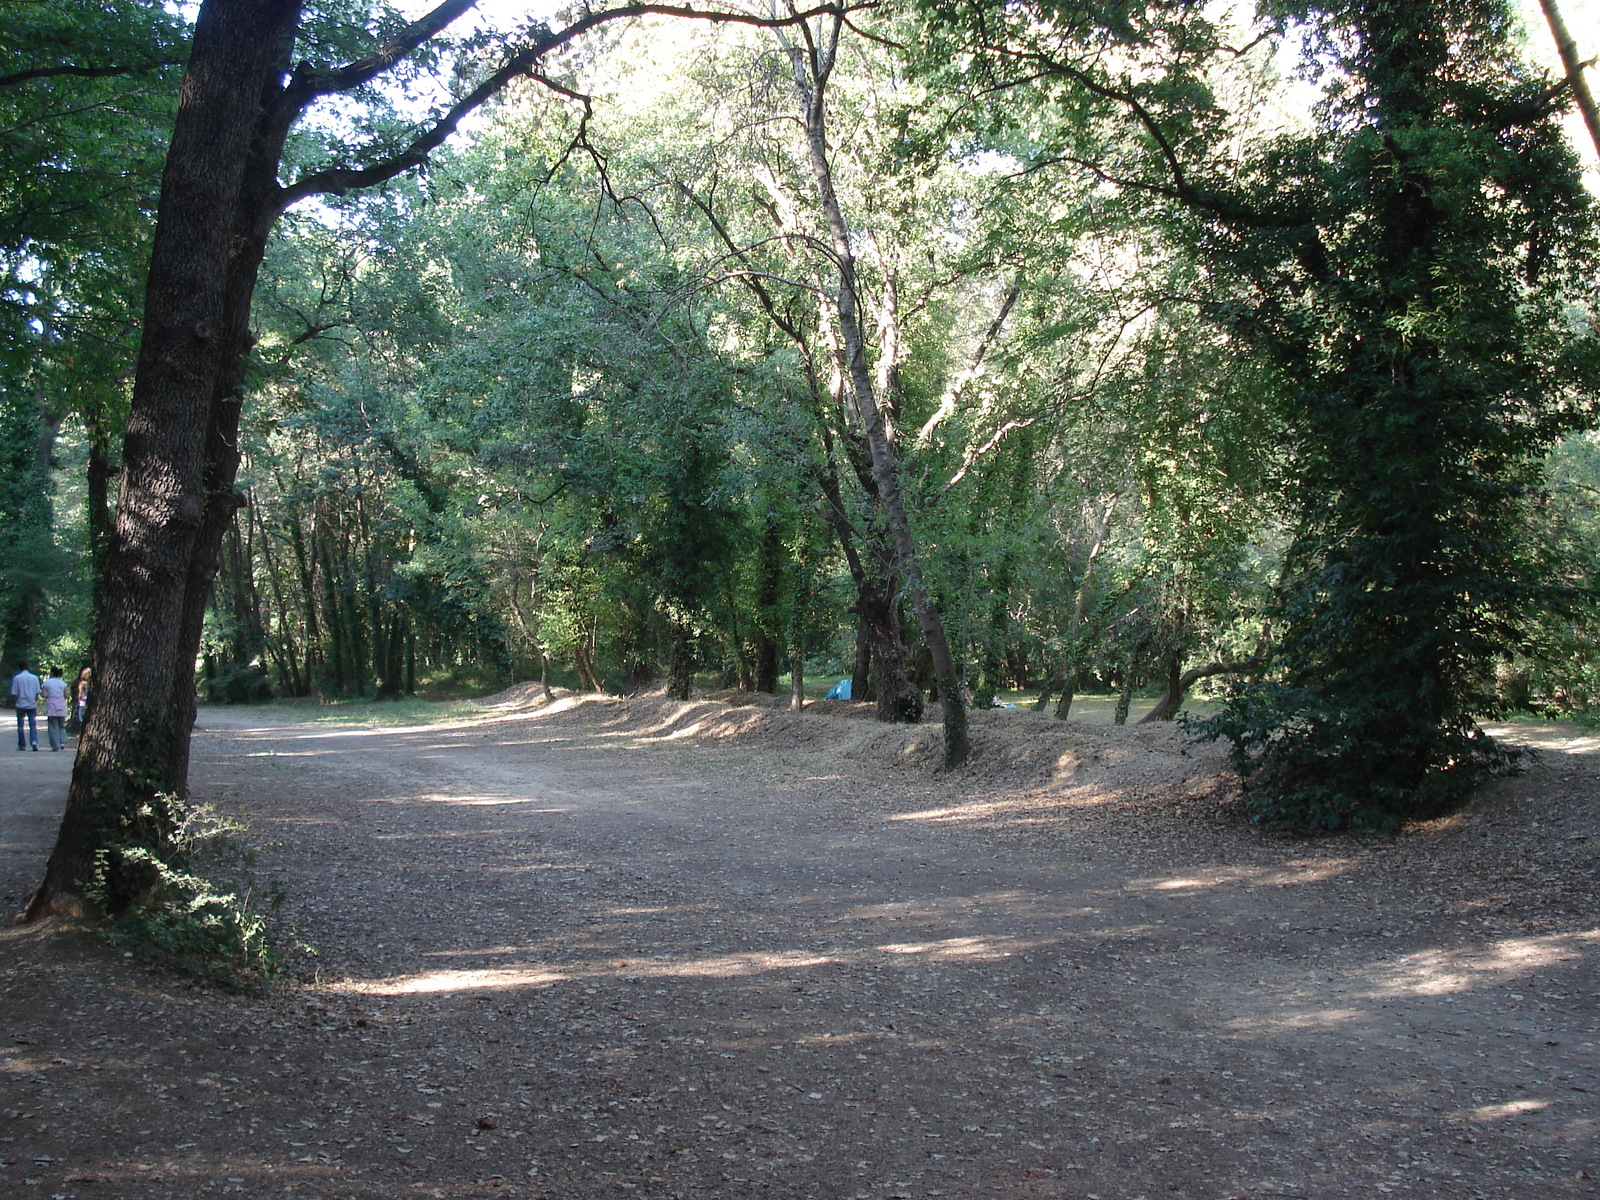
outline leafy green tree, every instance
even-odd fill
[[[1503,707],[1494,687],[1496,665],[1524,641],[1530,612],[1553,599],[1551,574],[1526,535],[1545,451],[1557,437],[1589,421],[1600,375],[1600,345],[1570,324],[1567,305],[1580,295],[1596,261],[1593,209],[1552,118],[1557,94],[1517,61],[1506,8],[1481,0],[1442,4],[1391,3],[1296,9],[1315,53],[1338,65],[1345,81],[1324,107],[1316,135],[1270,148],[1244,175],[1256,190],[1206,213],[1208,251],[1258,284],[1263,300],[1241,306],[1236,332],[1282,367],[1286,415],[1297,437],[1294,540],[1290,545],[1272,681],[1238,695],[1209,729],[1230,739],[1263,816],[1323,827],[1384,827],[1446,808],[1507,757],[1475,724]]]
[[[582,12],[559,31],[539,24],[473,58],[470,47],[445,45],[445,30],[472,5],[471,0],[448,0],[414,20],[361,8],[358,21],[305,9],[295,0],[204,0],[196,15],[182,96],[167,153],[148,278],[140,352],[134,378],[116,525],[110,539],[96,640],[97,716],[80,747],[63,824],[43,882],[29,905],[30,914],[83,909],[82,883],[103,840],[155,790],[181,793],[186,786],[195,658],[224,539],[238,504],[240,390],[247,371],[251,306],[268,238],[280,213],[306,199],[374,186],[420,165],[475,110],[515,80],[541,77],[545,58],[597,27],[653,11],[733,23],[771,24],[764,18],[653,5]],[[331,146],[323,164],[302,150],[290,157],[312,166],[279,182],[290,138],[312,107],[341,97],[368,104],[369,122],[354,121],[357,138]],[[420,121],[399,120],[376,87],[379,79],[428,76],[443,56],[464,68],[452,76],[460,89]],[[352,40],[360,49],[353,59],[340,54]],[[120,885],[105,894],[126,898]]]
[[[72,531],[58,528],[49,469],[59,432],[81,423],[87,435],[88,520],[93,569],[99,564],[110,522],[110,486],[136,346],[136,319],[160,167],[160,148],[170,130],[184,25],[176,15],[148,0],[115,0],[104,5],[31,4],[10,6],[0,37],[0,151],[0,388],[5,391],[10,431],[34,447],[25,455],[9,455],[1,486],[30,497],[26,506],[8,505],[0,525],[14,571],[0,603],[0,624],[8,630],[8,658],[36,642],[37,619],[46,613],[84,613],[74,593],[94,587],[80,578],[67,551]]]
[[[1382,827],[1447,806],[1506,759],[1474,723],[1497,709],[1495,664],[1522,641],[1528,612],[1551,598],[1549,573],[1525,533],[1546,447],[1590,419],[1595,382],[1595,338],[1567,317],[1594,268],[1592,208],[1552,119],[1562,95],[1517,60],[1508,9],[1493,0],[1273,5],[1269,17],[1296,25],[1325,96],[1304,134],[1243,131],[1243,158],[1221,152],[1227,124],[1217,63],[1252,61],[1227,51],[1225,31],[1189,5],[1152,5],[1134,11],[927,4],[937,35],[923,44],[930,55],[983,47],[966,60],[968,75],[996,89],[1040,88],[1051,103],[1045,121],[998,122],[993,143],[1040,165],[1086,173],[1109,189],[1149,197],[1178,242],[1195,245],[1210,285],[1196,297],[1238,348],[1260,355],[1277,375],[1278,418],[1290,439],[1284,517],[1291,530],[1268,673],[1238,694],[1208,732],[1231,739],[1260,815],[1320,827]]]
[[[1560,582],[1568,591],[1565,604],[1538,612],[1525,641],[1497,671],[1498,696],[1508,708],[1529,710],[1551,716],[1594,722],[1600,714],[1600,517],[1595,498],[1600,495],[1600,446],[1593,432],[1570,436],[1554,449],[1548,461],[1548,489],[1534,500],[1534,516],[1543,534],[1540,540]]]

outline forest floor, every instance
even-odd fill
[[[250,997],[188,987],[59,924],[0,929],[0,1196],[81,1200],[210,1197],[646,1197],[1228,1199],[1403,1196],[1518,1200],[1595,1196],[1600,1185],[1597,740],[1555,726],[1514,731],[1547,747],[1525,776],[1488,786],[1465,812],[1388,839],[1288,839],[1240,821],[1221,754],[1169,728],[1061,724],[1028,712],[975,713],[975,765],[952,775],[937,771],[938,727],[889,728],[861,718],[859,706],[818,704],[802,715],[744,703],[542,698],[526,685],[443,725],[316,723],[316,709],[203,710],[193,758],[195,793],[248,816],[266,850],[260,870],[287,891],[281,919],[316,950],[292,954],[293,977]],[[40,873],[71,763],[48,752],[0,761],[0,895],[14,909]]]

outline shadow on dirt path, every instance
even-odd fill
[[[1594,760],[1558,749],[1526,779],[1498,784],[1466,814],[1393,841],[1288,841],[1166,807],[1160,788],[1136,798],[1109,773],[1064,786],[1008,789],[756,738],[715,738],[658,705],[592,705],[447,727],[346,728],[208,712],[195,749],[195,789],[251,814],[289,897],[285,917],[316,950],[301,981],[252,1000],[194,992],[94,948],[13,929],[0,944],[7,1045],[0,1077],[0,1195],[82,1198],[191,1196],[886,1197],[1481,1197],[1511,1200],[1594,1195],[1597,1104]],[[7,826],[3,892],[16,895],[29,842]]]

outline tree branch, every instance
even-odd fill
[[[538,64],[543,57],[593,29],[610,22],[654,15],[778,29],[822,14],[836,15],[875,7],[879,0],[864,0],[860,3],[823,5],[781,17],[757,17],[748,14],[699,9],[689,5],[644,3],[588,13],[559,31],[544,30],[530,43],[518,49],[496,70],[399,153],[364,167],[333,167],[309,175],[278,191],[276,209],[267,220],[313,194],[343,195],[349,191],[375,186],[419,165],[455,131],[463,119],[520,77],[539,77]],[[389,50],[411,41],[407,54],[428,39],[413,40],[423,28],[431,28],[430,37],[473,5],[474,0],[449,0],[385,45]],[[347,85],[354,88],[394,64],[395,56],[379,59],[390,51],[382,49],[344,70],[354,72],[359,64],[366,75]],[[289,86],[297,104],[308,103],[315,95],[336,89],[319,87],[313,75],[297,71],[300,78]],[[578,95],[551,83],[556,90],[572,96]]]
[[[1234,662],[1216,661],[1201,667],[1192,668],[1182,673],[1179,679],[1176,701],[1171,693],[1164,695],[1149,712],[1142,717],[1138,724],[1152,723],[1173,720],[1174,711],[1193,684],[1202,679],[1224,674],[1238,674],[1252,672],[1266,664],[1265,656],[1258,656]]]
[[[1566,80],[1595,145],[1596,151],[1600,155],[1600,112],[1582,72],[1587,68],[1593,67],[1595,59],[1580,61],[1577,48],[1566,26],[1556,0],[1539,0],[1567,74]]]
[[[919,431],[916,440],[918,445],[927,443],[941,423],[956,412],[967,387],[980,371],[990,348],[996,340],[1021,292],[1021,283],[1018,279],[1008,290],[997,313],[985,331],[973,353],[965,370],[953,380],[936,409]]]
[[[183,65],[181,60],[160,60],[146,64],[93,67],[66,64],[49,67],[36,67],[0,76],[0,88],[13,86],[36,79],[61,77],[100,78],[124,75],[137,75],[149,73],[167,67]]]
[[[395,63],[419,48],[476,5],[477,0],[446,0],[358,60],[328,72],[304,71],[299,82],[299,89],[306,98],[348,91],[361,86],[393,67]]]

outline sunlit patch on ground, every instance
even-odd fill
[[[1198,871],[1187,871],[1180,875],[1137,878],[1129,881],[1125,887],[1133,891],[1172,892],[1194,892],[1241,884],[1264,887],[1306,885],[1332,879],[1346,872],[1352,864],[1350,859],[1327,859],[1286,863],[1277,867],[1210,866]]]
[[[1406,955],[1397,961],[1372,965],[1364,972],[1373,982],[1370,997],[1442,995],[1460,992],[1488,983],[1511,982],[1536,973],[1548,973],[1564,963],[1577,963],[1600,943],[1600,929],[1585,932],[1529,938],[1511,938],[1453,949],[1433,949]]]
[[[1480,1106],[1466,1111],[1459,1115],[1467,1119],[1480,1122],[1489,1122],[1545,1110],[1550,1107],[1550,1100],[1524,1099]]]

